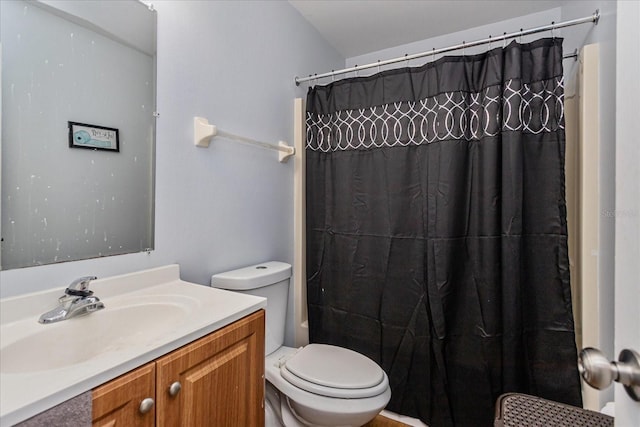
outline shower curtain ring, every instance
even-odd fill
[[[336,80],[335,79],[334,70],[331,70],[331,74],[332,82]]]
[[[552,21],[552,25],[551,32],[552,39],[555,39],[555,21]]]
[[[465,46],[466,42],[464,40],[462,43],[462,54],[464,58],[465,55]]]
[[[488,50],[489,52],[491,49],[492,36],[490,35],[489,34]]]
[[[506,34],[508,33],[504,32],[503,35],[503,49],[506,48],[506,39],[507,41]]]
[[[435,62],[435,48],[432,48],[432,62]]]
[[[522,44],[523,40],[523,30],[521,27],[520,31],[520,35],[519,33],[520,39],[520,44]]]
[[[405,59],[405,63],[407,67],[409,66],[409,62],[407,56],[408,58],[408,54],[406,54],[404,55]]]
[[[355,76],[356,77],[358,77],[358,71],[357,69],[358,65],[356,63],[355,68],[355,72],[354,70]]]
[[[380,70],[380,61],[378,58],[377,63],[377,71],[379,74]]]

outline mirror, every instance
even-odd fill
[[[2,81],[1,202],[1,264],[2,270],[151,250],[154,243],[154,198],[156,14],[140,1],[132,0],[114,2],[62,0],[2,0],[0,4],[1,77]]]

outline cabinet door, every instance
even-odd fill
[[[145,413],[141,412],[141,404],[143,400],[148,398],[155,399],[155,363],[150,363],[113,380],[93,390],[92,395],[92,416],[93,426],[104,426],[115,427],[120,426],[153,427],[155,423],[155,405],[150,406]]]
[[[200,426],[231,427],[264,426],[264,311],[261,310],[157,360],[156,364],[157,374],[156,394],[157,398],[157,425],[161,427],[170,426]]]

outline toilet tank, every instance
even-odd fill
[[[211,279],[211,286],[217,288],[259,296],[267,298],[265,341],[265,354],[269,354],[283,345],[289,287],[289,282],[291,275],[291,265],[282,262],[272,261],[213,275]]]

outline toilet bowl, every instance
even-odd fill
[[[284,424],[286,426],[301,426],[305,425],[320,426],[361,426],[375,417],[387,404],[391,395],[386,374],[374,362],[362,355],[339,347],[325,345],[311,344],[300,349],[283,346],[265,358],[265,374],[267,381],[277,389],[285,398],[280,400],[281,412],[290,412],[298,423]],[[332,374],[324,377],[325,372],[314,373],[314,381],[300,377],[297,370],[307,368],[312,372],[312,366],[297,366],[298,356],[303,356],[305,364],[316,357],[324,359],[323,366],[333,370]],[[370,386],[363,387],[350,374],[368,373],[372,364],[381,371],[371,377],[373,381]],[[345,363],[343,359],[344,352],[351,352],[354,360],[360,358],[361,365]],[[345,373],[340,383],[326,384],[335,380]],[[289,372],[293,368],[297,372]],[[321,381],[323,377],[329,381]],[[330,356],[335,351],[335,357]]]
[[[215,287],[267,297],[265,376],[267,381],[265,396],[265,418],[267,427],[274,426],[294,427],[307,426],[360,426],[371,420],[386,406],[391,396],[387,375],[375,362],[363,355],[352,350],[325,344],[312,344],[299,348],[283,347],[286,312],[291,265],[279,262],[268,262],[212,276],[211,285]]]

